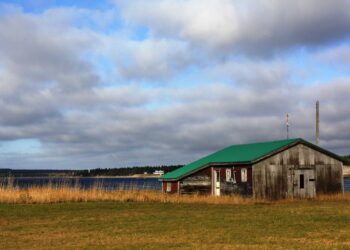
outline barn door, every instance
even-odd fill
[[[220,196],[220,170],[214,170],[214,195],[216,196]]]
[[[294,170],[293,193],[293,197],[298,198],[312,198],[316,197],[315,175],[315,170],[313,169],[298,169]]]

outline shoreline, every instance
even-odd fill
[[[136,175],[130,176],[62,176],[56,175],[58,176],[6,176],[0,177],[1,178],[40,178],[70,178],[74,179],[83,178],[97,178],[95,179],[104,178],[112,178],[123,179],[128,178],[135,179],[140,178],[145,179],[150,178],[157,179],[161,177],[162,176],[134,176]]]

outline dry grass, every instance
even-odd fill
[[[236,196],[189,196],[169,195],[156,191],[129,191],[123,190],[107,191],[98,186],[86,190],[80,189],[78,185],[71,187],[67,185],[56,186],[52,185],[22,189],[17,188],[10,184],[0,186],[0,249],[171,249],[175,248],[180,249],[350,249],[350,243],[348,236],[350,232],[350,193],[320,196],[311,202],[304,200],[286,200],[276,201],[258,200]]]
[[[0,204],[0,249],[154,249],[350,249],[350,215],[349,202],[306,201],[281,203],[248,205],[225,205],[146,202],[74,202],[47,204]]]
[[[350,202],[350,193],[348,192],[346,193],[331,194],[327,195],[321,195],[318,197],[317,198],[318,201],[327,201],[325,202],[332,201],[341,201]]]
[[[253,199],[246,198],[239,196],[229,196],[219,197],[196,195],[188,196],[170,195],[162,193],[158,191],[144,190],[140,191],[130,190],[123,190],[107,191],[97,188],[98,187],[85,190],[75,187],[66,187],[68,186],[54,187],[49,185],[42,187],[32,187],[27,189],[23,189],[12,187],[0,187],[0,203],[13,204],[22,203],[20,204],[49,203],[72,202],[108,201],[113,201],[128,202],[132,201],[139,202],[150,202],[173,203],[197,203],[220,204],[244,204],[253,203]]]
[[[192,203],[215,204],[246,204],[269,203],[273,201],[263,200],[259,200],[237,196],[223,196],[219,197],[198,195],[185,196],[164,194],[158,191],[144,190],[140,191],[130,190],[121,190],[107,191],[102,189],[97,186],[93,188],[85,190],[81,189],[77,186],[76,187],[64,186],[57,186],[49,185],[41,187],[31,187],[26,189],[22,189],[15,187],[10,183],[7,185],[0,185],[0,203],[9,204],[31,204],[38,203],[42,204],[49,203],[74,202],[107,201],[114,201],[127,202],[131,201],[140,202],[182,203]],[[315,199],[319,201],[350,201],[350,193],[343,194],[321,195]],[[279,201],[277,202],[285,203],[299,201],[297,200],[288,199]]]

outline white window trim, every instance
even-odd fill
[[[248,176],[247,177],[248,173],[247,168],[242,168],[241,171],[241,182],[247,182]]]
[[[226,169],[226,182],[231,182],[232,180],[232,170],[230,169]]]
[[[233,170],[232,173],[232,181],[235,185],[236,183],[236,171]]]
[[[167,182],[166,187],[166,192],[171,192],[172,187],[172,183],[171,182]]]

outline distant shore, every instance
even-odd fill
[[[51,176],[10,176],[12,178],[136,178],[159,178],[162,176],[156,175],[140,175],[122,176],[71,176],[57,175],[53,175]],[[1,178],[8,178],[9,176],[2,176]]]
[[[71,176],[74,178],[78,177],[89,178],[159,178],[162,176],[156,175],[132,175],[130,176],[85,176],[87,177],[81,176]]]

